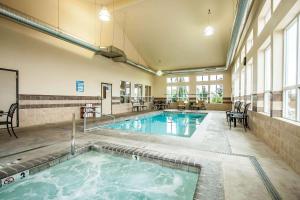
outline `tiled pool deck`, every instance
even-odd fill
[[[82,123],[78,124],[76,139],[77,151],[82,152],[90,149],[111,151],[120,154],[136,154],[146,159],[150,158],[162,165],[173,167],[180,166],[188,170],[193,170],[201,168],[195,199],[281,199],[300,199],[300,177],[269,148],[249,131],[245,133],[241,127],[229,130],[223,112],[209,111],[207,116],[195,134],[190,138],[181,138],[166,136],[152,136],[137,134],[120,133],[116,131],[99,130],[87,133],[81,133]],[[50,125],[19,130],[19,139],[10,138],[4,130],[0,137],[0,176],[6,176],[30,168],[31,173],[47,168],[69,158],[71,123],[67,124]],[[120,117],[127,117],[126,114]]]

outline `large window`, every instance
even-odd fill
[[[167,100],[169,101],[176,102],[177,100],[181,100],[186,101],[188,98],[189,91],[189,87],[187,86],[167,86]]]
[[[280,4],[281,0],[273,0],[273,11],[275,11],[279,4]]]
[[[166,90],[167,94],[167,100],[170,101],[175,102],[177,99],[177,86],[167,86],[167,92]]]
[[[199,82],[204,81],[208,81],[208,75],[203,75],[201,76],[196,76],[196,81]]]
[[[143,91],[143,85],[141,84],[134,84],[134,99],[137,100],[141,100],[142,99]]]
[[[213,81],[219,80],[223,80],[223,75],[221,74],[217,74],[219,75],[210,75],[210,80]]]
[[[170,77],[166,78],[167,83],[177,83],[178,81],[177,77]]]
[[[189,82],[189,77],[178,77],[178,82]]]
[[[127,81],[121,81],[120,84],[120,103],[130,103],[131,87],[131,83]]]
[[[215,85],[210,85],[210,103],[223,103],[223,85],[219,84]]]
[[[166,79],[167,83],[172,83],[185,82],[189,82],[189,77],[169,77],[167,78]]]
[[[263,6],[258,18],[258,36],[264,28],[268,21],[270,20],[272,12],[271,11],[271,0],[266,0],[264,6]]]
[[[253,65],[253,61],[254,60],[250,59],[247,64],[246,69],[246,95],[251,95],[250,100],[248,97],[246,101],[247,103],[251,103],[250,107],[252,107],[252,89],[253,79],[252,75]]]
[[[189,86],[178,86],[178,93],[177,91],[178,95],[178,99],[180,100],[187,101],[188,99],[189,90]]]
[[[240,92],[241,96],[244,96],[245,94],[245,68],[243,67],[241,71],[241,76],[240,74],[241,80],[241,88]]]
[[[299,41],[300,37],[299,16],[285,29],[285,35],[284,68],[284,83],[283,114],[285,118],[293,120],[300,121],[300,101],[300,79],[299,77],[300,73],[299,58],[300,46]]]
[[[269,45],[264,51],[264,112],[268,114],[270,114],[271,108],[271,72],[272,74],[271,65],[271,46]]]
[[[209,89],[208,91],[208,85],[197,85],[196,88],[196,96],[197,100],[202,100],[206,102],[208,102]]]
[[[247,39],[246,46],[246,52],[248,53],[251,49],[253,45],[253,30],[251,30],[251,33],[250,31],[249,35]]]
[[[239,97],[240,96],[240,92],[239,87],[240,86],[239,81],[239,75],[237,74],[235,75],[234,88],[234,95],[235,97]]]
[[[146,102],[150,102],[151,100],[151,86],[146,85],[145,88],[145,100]]]

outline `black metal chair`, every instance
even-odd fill
[[[231,130],[231,124],[232,120],[234,123],[234,127],[236,127],[236,120],[241,121],[242,125],[243,124],[245,130],[245,132],[248,127],[248,114],[247,114],[249,107],[251,103],[247,103],[244,108],[243,112],[239,113],[231,113],[229,116],[229,120],[230,128]]]
[[[240,113],[238,112],[242,112],[240,111],[242,106],[242,102],[241,101],[237,101],[234,103],[234,106],[233,110],[230,110],[226,111],[226,119],[228,123],[230,115],[230,114],[235,112]]]
[[[14,130],[13,125],[14,114],[18,107],[18,105],[19,104],[15,103],[11,105],[8,112],[2,114],[8,116],[6,117],[6,121],[0,121],[0,125],[6,125],[7,130],[10,136],[12,136],[11,132],[13,133],[16,138],[18,138]],[[11,128],[11,130],[10,132],[10,128]],[[8,126],[10,125],[10,127]]]

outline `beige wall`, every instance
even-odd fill
[[[75,0],[62,0],[58,1],[48,0],[28,0],[24,1],[14,0],[0,0],[0,2],[27,15],[31,16],[64,32],[72,35],[91,44],[98,46],[108,46],[113,45],[123,50],[129,59],[130,59],[141,64],[146,64],[141,56],[126,35],[124,29],[126,28],[122,20],[123,15],[112,15],[111,21],[107,22],[99,21],[98,14],[101,9],[101,5],[95,4],[95,1]]]
[[[19,94],[63,95],[84,96],[100,96],[100,86],[101,82],[113,83],[113,96],[116,97],[120,96],[119,84],[121,80],[129,81],[133,84],[137,83],[145,85],[153,85],[153,75],[150,74],[122,63],[116,63],[111,60],[84,49],[30,29],[2,19],[0,19],[1,26],[0,27],[0,64],[2,68],[6,68],[19,70]],[[79,107],[71,107],[63,108],[20,109],[20,118],[21,126],[27,126],[47,123],[51,123],[69,120],[72,112],[76,112],[76,117],[79,118]],[[128,112],[131,107],[127,104],[118,104],[113,106],[113,113]],[[77,79],[85,81],[85,91],[82,93],[76,93],[75,83]],[[44,104],[58,104],[71,103],[66,101],[57,101],[53,102],[42,102]],[[30,104],[40,104],[41,101],[30,101]],[[19,104],[26,104],[29,102],[25,100]],[[79,103],[89,103],[90,101],[81,102]],[[95,104],[101,101],[94,101]]]

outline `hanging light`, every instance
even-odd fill
[[[210,24],[211,11],[209,8],[208,13],[208,26],[205,27],[204,32],[205,37],[206,36],[210,36],[214,34],[214,29]]]
[[[111,16],[110,13],[106,7],[102,7],[102,8],[99,13],[99,19],[102,21],[110,21],[111,20]]]

